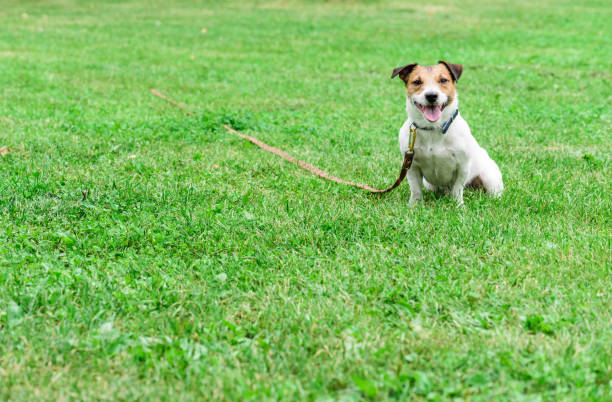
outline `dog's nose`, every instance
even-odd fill
[[[426,100],[430,103],[434,103],[437,101],[438,95],[437,93],[426,93],[425,96]]]

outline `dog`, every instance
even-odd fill
[[[422,186],[434,191],[442,190],[450,193],[458,205],[463,205],[463,192],[465,187],[473,187],[482,189],[488,194],[499,197],[504,188],[500,169],[473,137],[467,123],[458,112],[458,96],[455,86],[463,71],[462,65],[439,61],[437,65],[424,66],[414,63],[399,67],[394,69],[391,78],[399,76],[406,86],[406,110],[408,118],[399,131],[399,142],[402,155],[410,151],[411,132],[414,132],[414,153],[412,163],[406,175],[411,190],[410,205],[422,201]]]

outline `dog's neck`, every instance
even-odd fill
[[[418,127],[442,132],[442,127],[453,115],[458,108],[458,94],[456,93],[451,103],[444,108],[438,121],[434,122],[429,121],[424,117],[422,112],[417,108],[409,97],[406,98],[406,108],[408,119]]]

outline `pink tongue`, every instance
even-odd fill
[[[439,120],[441,115],[441,107],[439,106],[429,107],[427,106],[423,108],[423,113],[427,120],[431,121],[429,122],[434,122]]]

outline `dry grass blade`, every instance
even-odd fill
[[[169,98],[155,89],[151,89],[151,92],[153,95],[165,100],[171,104],[177,107],[187,114],[191,116],[195,116],[195,114],[187,110],[184,106],[173,100]]]

